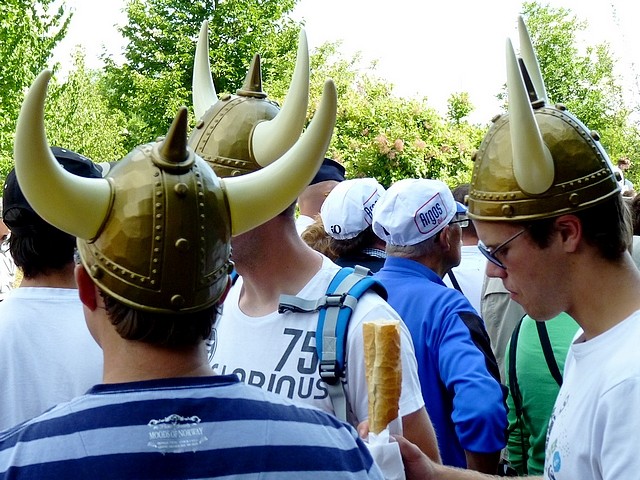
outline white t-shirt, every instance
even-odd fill
[[[637,344],[640,337],[640,310],[621,323],[585,343],[581,332],[570,348],[565,365],[564,379],[550,420],[545,457],[545,479],[556,480],[605,480],[638,479],[640,470],[640,457],[637,442],[640,419],[640,349]]]
[[[34,417],[53,406],[85,393],[89,388],[102,381],[102,352],[89,333],[84,318],[82,306],[76,289],[22,287],[12,290],[0,306],[0,431]]]
[[[10,254],[8,242],[6,241],[0,243],[0,301],[4,299],[13,288],[16,272],[16,266]]]
[[[485,276],[486,264],[486,260],[476,245],[463,245],[461,248],[461,260],[460,264],[452,269],[453,273],[459,284],[462,292],[472,305],[480,316],[481,310],[482,289]],[[443,279],[444,283],[453,289],[452,281],[447,273]]]
[[[318,359],[315,349],[315,334],[318,318],[318,313],[273,313],[260,317],[249,317],[239,309],[238,302],[243,280],[240,276],[225,301],[222,316],[214,328],[210,363],[217,374],[237,374],[242,381],[286,396],[291,399],[315,406],[330,413],[334,413],[328,391],[318,372]],[[347,334],[347,354],[346,391],[357,424],[368,417],[368,400],[364,364],[362,321],[382,319],[399,319],[398,314],[376,294],[367,292],[361,297],[351,318]],[[424,405],[420,388],[413,344],[406,326],[401,321],[402,375],[402,392],[400,404],[400,417],[415,412]],[[322,268],[296,296],[315,300],[324,295],[331,280],[340,267],[325,257]]]

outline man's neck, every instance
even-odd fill
[[[263,316],[276,311],[279,303],[280,294],[296,295],[321,268],[323,260],[321,255],[306,245],[298,235],[293,224],[289,225],[281,219],[275,219],[258,228],[262,230],[251,245],[243,244],[242,249],[250,249],[252,260],[245,263],[241,261],[236,263],[237,272],[243,277],[243,283],[239,301],[240,309],[249,316]]]
[[[591,339],[609,330],[623,321],[636,311],[640,310],[640,274],[629,255],[625,254],[624,260],[615,263],[601,259],[593,259],[588,268],[578,265],[578,269],[586,270],[574,276],[575,280],[571,307],[567,311],[583,329],[587,340]]]
[[[70,264],[59,270],[51,270],[44,274],[39,274],[35,276],[27,278],[26,276],[21,279],[20,287],[37,287],[60,288],[76,289],[77,287],[73,272],[74,267],[72,262]]]
[[[103,347],[104,357],[103,383],[123,383],[170,378],[193,377],[211,376],[215,374],[208,363],[205,345],[177,350],[151,346],[142,342],[130,341],[119,338]]]

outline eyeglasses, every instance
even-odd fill
[[[492,250],[487,247],[482,241],[478,241],[478,247],[480,251],[490,262],[499,267],[506,270],[506,267],[496,256],[501,249],[524,233],[528,229],[525,227],[520,231],[500,244]]]
[[[469,221],[468,217],[463,217],[463,218],[449,222],[449,225],[454,224],[459,224],[461,228],[465,228],[469,226]]]

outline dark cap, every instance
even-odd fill
[[[315,176],[312,180],[309,185],[313,185],[324,181],[335,180],[333,181],[341,182],[345,180],[345,168],[341,164],[334,160],[327,158],[325,158],[319,170]]]
[[[46,224],[35,212],[29,204],[23,194],[18,184],[14,168],[8,175],[4,183],[3,204],[2,214],[4,222],[10,230],[18,232],[21,228],[26,228],[30,230],[41,225]],[[65,170],[76,175],[88,178],[98,178],[102,177],[101,171],[90,159],[72,151],[58,147],[51,147],[51,150],[55,157]]]

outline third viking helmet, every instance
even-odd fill
[[[78,248],[83,264],[99,288],[128,306],[142,310],[166,313],[178,313],[202,310],[218,301],[226,289],[231,268],[229,237],[250,230],[278,214],[294,201],[318,169],[330,140],[335,122],[336,92],[332,82],[327,82],[320,107],[303,138],[278,160],[260,171],[237,178],[219,179],[211,169],[187,144],[187,108],[180,109],[167,135],[163,140],[137,147],[111,169],[105,178],[91,179],[76,176],[64,170],[52,155],[44,129],[44,103],[51,72],[46,70],[38,76],[26,97],[18,119],[14,150],[17,177],[26,198],[37,213],[51,224],[78,238]]]
[[[613,173],[611,163],[595,132],[588,130],[583,123],[566,111],[562,105],[550,106],[538,63],[524,21],[519,17],[521,60],[517,59],[510,41],[506,45],[507,67],[508,114],[495,119],[476,155],[468,200],[469,216],[477,220],[525,221],[556,216],[584,209],[601,202],[620,192]]]
[[[195,152],[204,158],[220,177],[236,176],[255,171],[273,162],[296,143],[305,124],[309,93],[309,62],[308,47],[305,32],[300,33],[296,65],[285,104],[281,110],[262,90],[260,59],[259,55],[254,56],[242,88],[237,90],[236,95],[228,95],[218,99],[211,75],[208,48],[208,22],[204,21],[201,28],[194,61],[193,100],[197,123],[189,141]]]

